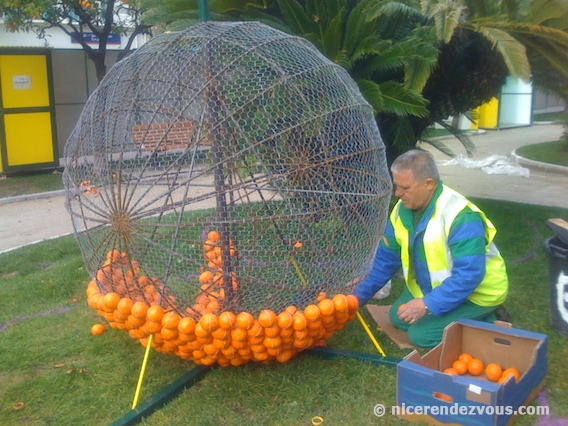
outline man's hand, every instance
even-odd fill
[[[409,324],[413,324],[414,323],[427,314],[426,306],[422,298],[415,298],[406,303],[407,304],[400,305],[397,313],[399,318]]]

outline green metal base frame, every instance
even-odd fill
[[[144,417],[148,417],[155,411],[165,405],[179,394],[183,390],[192,386],[202,379],[206,372],[210,370],[210,367],[198,366],[186,373],[156,394],[148,399],[143,403],[138,406],[113,423],[112,426],[125,426],[134,425],[140,422]]]
[[[382,356],[377,354],[371,354],[355,352],[352,351],[327,347],[316,347],[303,352],[320,356],[325,359],[331,359],[339,357],[347,357],[359,360],[387,366],[394,367],[403,359]]]
[[[183,390],[192,386],[202,379],[205,373],[209,371],[212,367],[198,366],[186,373],[159,392],[145,401],[116,421],[110,426],[128,426],[137,424],[145,417],[149,417],[153,412],[165,405],[179,394]],[[378,355],[362,353],[327,347],[318,347],[301,352],[307,354],[311,354],[319,356],[325,359],[332,359],[340,357],[346,357],[391,367],[395,367],[402,360],[397,358],[385,357]]]

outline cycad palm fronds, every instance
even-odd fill
[[[464,6],[451,0],[444,0],[444,1],[428,3],[427,10],[423,10],[426,17],[433,20],[435,24],[436,32],[438,39],[446,43],[450,41],[456,29],[460,23],[463,14],[465,10]]]

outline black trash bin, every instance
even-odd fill
[[[551,310],[551,322],[554,329],[563,337],[568,339],[568,244],[566,244],[558,237],[552,237],[545,241],[545,249],[549,255],[550,296]]]

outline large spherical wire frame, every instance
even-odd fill
[[[372,111],[345,70],[326,59],[306,40],[286,34],[259,23],[206,22],[179,33],[165,34],[155,38],[114,66],[90,97],[66,146],[64,181],[75,234],[92,281],[88,287],[89,303],[115,327],[127,330],[132,337],[144,343],[150,334],[156,335],[155,349],[206,364],[237,365],[246,361],[287,360],[297,352],[320,343],[354,317],[357,307],[350,286],[365,275],[385,226],[391,187],[383,145]],[[213,344],[218,319],[231,333],[241,312],[253,318],[249,330],[259,321],[264,340],[239,334],[202,356],[204,345]],[[284,333],[287,311],[294,322],[294,334]],[[203,334],[201,347],[194,343],[195,332]],[[282,318],[282,324],[270,324],[269,318]],[[237,358],[229,346],[243,351]],[[161,318],[174,321],[158,327]]]

